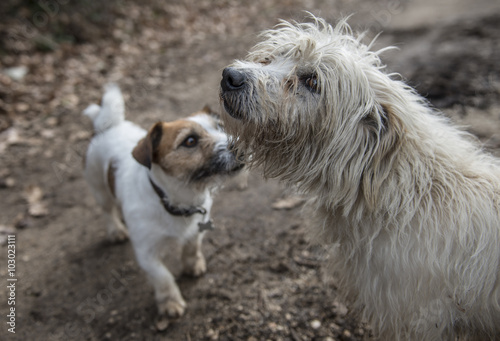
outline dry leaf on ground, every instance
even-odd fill
[[[31,216],[36,217],[41,217],[46,215],[50,212],[48,210],[47,203],[43,199],[43,193],[42,189],[38,186],[34,185],[30,185],[25,189],[24,193],[24,197],[28,203],[29,207],[28,208],[28,212]]]

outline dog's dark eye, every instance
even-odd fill
[[[271,59],[268,57],[264,58],[264,59],[260,61],[260,64],[265,65],[267,65],[271,63]]]
[[[198,143],[198,137],[196,136],[189,136],[183,141],[184,142],[180,145],[188,148],[192,148],[195,147]]]
[[[319,93],[319,89],[317,77],[315,76],[316,75],[305,78],[304,84],[309,91],[317,93],[318,91]]]

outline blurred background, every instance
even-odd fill
[[[241,191],[230,185],[217,196],[213,214],[218,228],[207,235],[203,249],[208,261],[208,273],[200,279],[180,278],[178,282],[188,305],[187,314],[160,333],[154,328],[155,307],[152,289],[135,263],[130,244],[111,245],[106,242],[104,222],[81,176],[83,156],[92,134],[91,123],[80,114],[89,103],[99,102],[104,83],[117,82],[124,92],[128,119],[146,128],[157,120],[173,120],[201,109],[206,103],[219,112],[218,88],[223,68],[237,58],[243,58],[258,39],[258,33],[279,23],[279,19],[306,21],[306,10],[334,24],[339,18],[353,14],[349,21],[355,32],[368,31],[368,40],[381,32],[374,49],[392,44],[399,48],[382,55],[389,72],[396,72],[446,115],[478,136],[489,151],[500,156],[500,1],[494,0],[258,0],[251,1],[209,0],[116,0],[104,1],[64,0],[3,0],[0,4],[0,245],[0,279],[7,276],[6,235],[17,234],[16,251],[17,277],[16,334],[8,333],[4,321],[0,330],[1,340],[372,340],[369,328],[349,307],[349,303],[338,298],[335,285],[337,279],[325,276],[323,252],[306,241],[307,221],[300,216],[300,201],[283,202],[283,189],[273,180],[264,181],[256,170],[250,177],[248,189]],[[0,290],[0,316],[8,314],[7,290]],[[175,271],[176,257],[170,257],[171,266]]]

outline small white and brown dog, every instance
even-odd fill
[[[174,278],[160,258],[167,238],[176,238],[182,246],[183,273],[198,276],[206,272],[206,263],[200,247],[205,230],[211,227],[210,214],[214,191],[219,188],[225,178],[236,173],[244,166],[228,148],[228,138],[219,127],[218,118],[205,109],[186,118],[171,122],[157,122],[148,132],[124,118],[124,100],[117,85],[108,85],[100,105],[92,104],[83,112],[93,120],[95,134],[88,148],[85,165],[85,177],[99,205],[103,208],[108,220],[107,226],[109,238],[114,241],[122,241],[130,237],[139,266],[146,272],[154,287],[156,300],[160,316],[177,317],[183,315],[186,305]]]

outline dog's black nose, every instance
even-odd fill
[[[230,91],[237,90],[241,89],[244,85],[246,81],[246,77],[245,73],[241,72],[234,68],[229,67],[224,69],[222,74],[223,78],[221,82],[221,86],[224,91]]]

